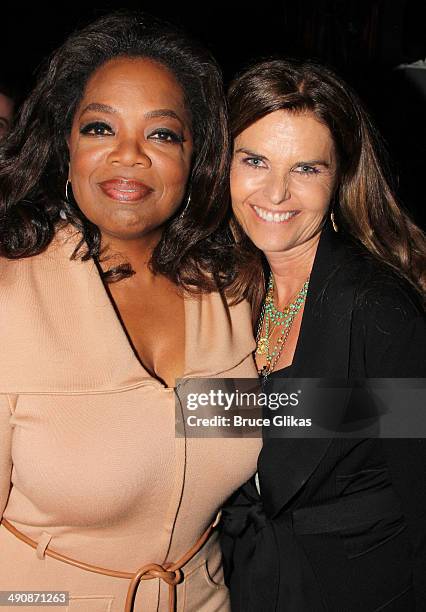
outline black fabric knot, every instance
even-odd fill
[[[229,505],[222,507],[222,516],[221,523],[222,529],[225,534],[235,538],[240,536],[252,523],[256,533],[257,533],[266,526],[267,519],[261,499],[256,487],[253,479],[251,479],[229,499]]]

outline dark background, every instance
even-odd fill
[[[236,2],[205,2],[192,6],[180,0],[172,4],[141,1],[120,4],[112,2],[82,9],[69,3],[63,6],[24,8],[17,6],[3,7],[0,13],[1,24],[0,47],[0,80],[7,78],[25,95],[34,84],[34,72],[71,31],[103,14],[121,8],[144,10],[173,22],[201,41],[211,50],[222,66],[226,82],[249,61],[272,55],[284,55],[317,59],[332,66],[357,90],[369,108],[385,139],[394,162],[394,176],[399,179],[398,192],[404,204],[418,223],[426,225],[424,186],[426,175],[426,132],[425,107],[426,91],[409,79],[404,70],[394,70],[397,65],[426,58],[426,2],[419,0],[296,0]]]

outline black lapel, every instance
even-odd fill
[[[344,380],[348,379],[351,323],[355,289],[353,267],[349,264],[353,258],[351,250],[328,224],[323,229],[312,270],[300,333],[291,371],[291,378],[326,378]],[[259,457],[258,466],[263,501],[267,514],[272,516],[278,513],[297,493],[314,471],[326,452],[331,442],[331,438],[307,439],[266,439]]]

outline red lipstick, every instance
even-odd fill
[[[140,181],[122,178],[114,178],[116,179],[107,180],[97,184],[108,197],[114,200],[126,202],[135,202],[143,199],[154,190]]]

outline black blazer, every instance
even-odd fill
[[[375,610],[398,611],[426,610],[426,439],[350,439],[265,439],[258,463],[261,499],[252,479],[233,496],[224,511],[222,543],[226,581],[231,589],[232,612],[367,612]],[[339,379],[382,378],[424,378],[426,361],[426,327],[421,303],[408,286],[367,254],[326,225],[323,230],[314,263],[300,333],[289,376]]]

